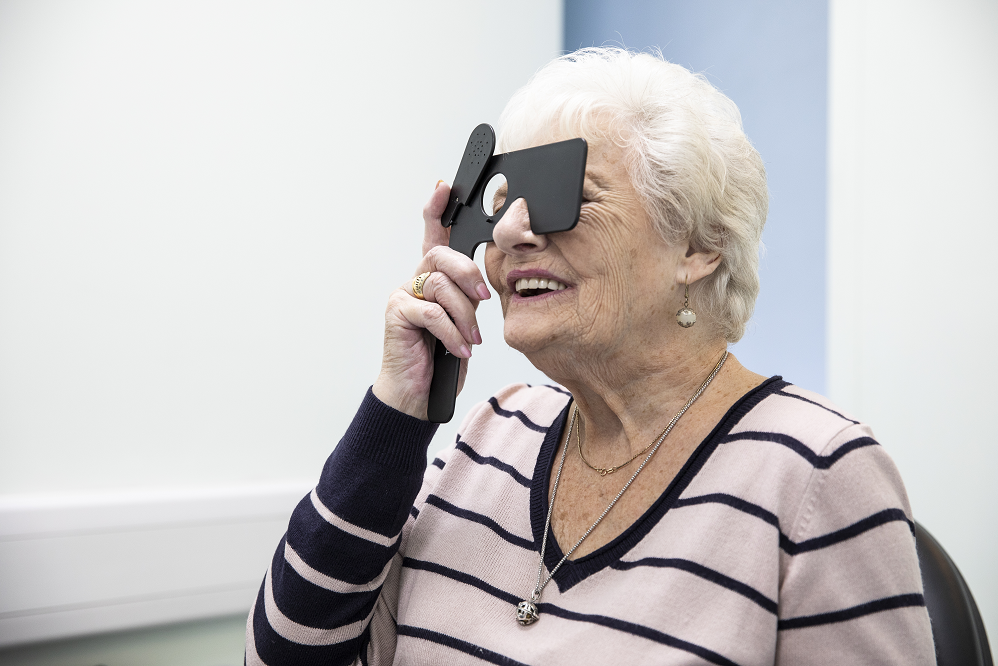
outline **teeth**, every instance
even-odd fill
[[[515,284],[515,288],[518,293],[528,289],[545,289],[555,291],[565,290],[567,286],[553,279],[541,278],[519,278]]]

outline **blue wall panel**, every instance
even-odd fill
[[[762,291],[746,335],[732,350],[746,366],[765,375],[778,374],[805,388],[825,392],[825,246],[827,59],[827,0],[777,1],[749,0],[565,0],[565,50],[574,50],[582,46],[612,44],[640,50],[659,46],[667,59],[704,74],[739,105],[747,133],[766,162],[770,192],[770,212],[763,238],[766,248],[761,265]]]

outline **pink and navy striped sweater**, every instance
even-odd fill
[[[544,591],[538,623],[524,627],[515,622],[515,606],[533,588],[549,496],[548,477],[569,411],[570,396],[559,388],[514,385],[471,410],[453,447],[427,466],[425,453],[435,427],[386,407],[369,392],[347,433],[327,461],[316,489],[297,506],[267,574],[247,625],[246,664],[635,664],[935,664],[934,650],[914,544],[910,509],[898,471],[866,426],[847,417],[821,397],[796,388],[776,376],[746,395],[730,409],[657,501],[629,530],[603,548],[563,566]],[[549,535],[545,564],[550,571],[564,554]]]

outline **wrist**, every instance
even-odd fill
[[[439,426],[404,413],[382,402],[374,393],[372,387],[367,393],[347,430],[327,462],[327,469],[330,464],[343,470],[365,465],[362,461],[373,462],[404,474],[416,473],[420,477],[426,465],[427,448]],[[332,478],[339,479],[344,477],[337,472]],[[327,476],[324,470],[323,479]]]
[[[386,405],[400,412],[412,417],[425,421],[427,420],[427,396],[415,397],[408,392],[400,389],[397,382],[393,381],[382,373],[378,376],[371,389],[375,397]]]

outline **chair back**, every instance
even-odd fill
[[[916,522],[915,527],[916,548],[923,582],[925,600],[932,628],[938,666],[994,666],[993,660],[983,622],[970,590],[955,564],[942,547],[925,528]]]

